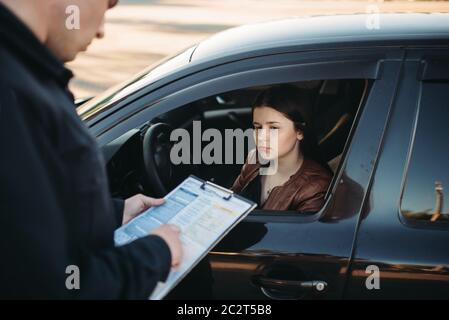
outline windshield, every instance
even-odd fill
[[[136,91],[156,81],[171,72],[187,64],[196,46],[194,46],[174,56],[168,58],[149,67],[125,82],[111,88],[77,108],[77,111],[82,120],[86,120],[102,111],[106,110],[108,106],[118,101]]]

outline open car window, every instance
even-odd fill
[[[252,128],[252,122],[251,105],[257,94],[270,86],[258,86],[229,91],[204,98],[161,114],[151,120],[151,123],[166,122],[174,128],[182,128],[188,131],[194,139],[201,139],[200,146],[203,151],[211,142],[212,138],[203,139],[203,134],[209,130],[215,130],[223,137],[222,146],[222,152],[223,158],[217,163],[192,163],[179,165],[180,177],[185,177],[192,173],[203,179],[209,180],[229,188],[238,176],[243,165],[242,161],[235,158],[233,163],[228,163],[224,157],[228,151],[225,139],[228,134],[226,130],[247,129]],[[297,82],[292,84],[303,90],[307,90],[313,98],[313,102],[311,111],[313,128],[322,157],[335,175],[344,156],[344,150],[349,141],[349,134],[356,120],[357,113],[362,107],[371,86],[371,82],[365,79],[336,79],[331,80],[320,80]],[[250,144],[245,139],[245,160],[250,148]],[[195,137],[194,131],[199,129],[194,124],[199,124],[200,135]],[[333,182],[332,182],[326,195],[327,198]],[[235,149],[232,154],[236,154]]]

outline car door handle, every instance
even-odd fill
[[[319,280],[303,281],[293,280],[275,279],[260,275],[253,278],[253,283],[260,287],[261,291],[268,297],[272,299],[300,299],[307,293],[315,292],[316,293],[322,293],[327,290],[328,284],[324,281]]]

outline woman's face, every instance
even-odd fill
[[[298,152],[299,141],[303,140],[303,133],[295,128],[294,123],[283,114],[273,108],[266,106],[255,107],[253,114],[253,124],[255,131],[255,141],[258,151],[263,158],[269,160],[281,158],[293,152]]]

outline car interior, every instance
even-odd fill
[[[172,129],[181,128],[185,129],[192,135],[194,121],[201,121],[201,132],[211,128],[218,129],[224,138],[225,129],[240,129],[245,130],[252,127],[251,105],[257,94],[267,86],[260,86],[242,89],[211,96],[174,109],[149,120],[145,125],[126,134],[115,142],[119,147],[107,164],[111,192],[113,196],[125,198],[138,193],[159,197],[164,195],[188,176],[193,174],[201,178],[229,188],[240,173],[242,163],[232,164],[216,164],[192,163],[173,165],[170,160],[170,151],[175,142],[169,140]],[[371,85],[370,81],[363,79],[344,79],[342,80],[329,80],[309,81],[294,83],[297,87],[310,92],[314,102],[310,112],[313,130],[316,136],[321,155],[335,175],[340,165],[347,142],[358,111],[364,103]],[[203,146],[210,142],[201,142]],[[223,156],[225,151],[223,142]]]

